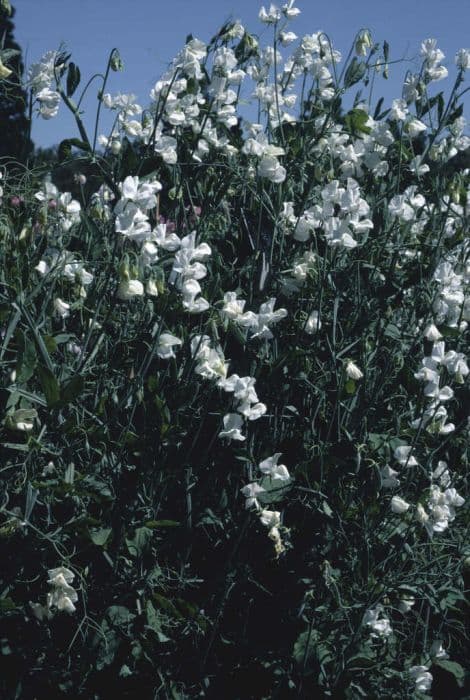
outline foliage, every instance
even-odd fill
[[[465,591],[469,570],[464,503],[468,457],[468,242],[469,171],[448,167],[451,159],[468,148],[460,102],[470,51],[457,54],[457,75],[449,97],[432,94],[433,83],[444,78],[443,57],[431,39],[422,43],[422,72],[406,77],[403,100],[372,104],[374,77],[388,70],[389,46],[373,43],[369,31],[360,31],[345,62],[324,34],[305,35],[291,57],[281,64],[280,49],[296,40],[286,28],[297,12],[292,4],[260,11],[260,19],[273,29],[273,45],[265,48],[237,22],[228,22],[207,45],[192,37],[151,93],[151,107],[142,111],[134,96],[105,93],[112,72],[123,68],[119,53],[113,49],[99,89],[95,134],[87,134],[80,113],[82,77],[68,52],[49,52],[27,72],[32,105],[43,118],[54,118],[61,104],[75,115],[79,136],[60,143],[51,177],[5,171],[0,219],[1,428],[0,593],[2,698],[159,698],[420,697],[452,686],[454,697],[465,693]],[[242,118],[243,81],[254,80],[259,121]],[[111,135],[99,134],[100,110],[113,109],[117,117]],[[344,107],[349,87],[359,91],[351,108]]]
[[[4,69],[12,73],[0,81],[0,158],[8,158],[9,167],[13,168],[16,161],[25,162],[32,150],[33,145],[30,136],[30,120],[27,114],[27,97],[21,83],[23,72],[23,66],[20,48],[13,36],[14,26],[13,21],[15,9],[5,2],[0,8],[0,62]]]

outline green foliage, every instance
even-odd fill
[[[0,556],[0,696],[6,700],[141,698],[406,698],[420,695],[410,669],[422,666],[431,671],[438,694],[440,678],[465,693],[465,596],[469,575],[466,522],[460,497],[467,487],[468,446],[467,293],[469,176],[451,167],[453,149],[466,144],[458,128],[460,71],[447,104],[443,92],[428,97],[425,65],[405,120],[395,119],[379,99],[374,114],[356,99],[353,109],[343,111],[344,90],[372,86],[372,72],[386,71],[390,50],[360,33],[359,57],[349,56],[341,73],[329,39],[322,34],[305,37],[305,46],[318,44],[318,75],[299,64],[301,90],[297,120],[279,119],[296,66],[281,74],[276,58],[239,24],[228,21],[210,42],[207,56],[193,36],[166,83],[142,118],[131,98],[116,120],[116,133],[99,142],[99,118],[110,73],[123,69],[118,51],[113,49],[99,89],[95,134],[88,135],[80,113],[81,71],[66,52],[54,57],[51,85],[74,116],[79,133],[39,159],[21,178],[6,170],[0,217]],[[228,52],[241,71],[268,72],[258,83],[263,136],[229,109],[241,96],[233,89],[222,109],[215,96]],[[410,134],[411,121],[430,119],[426,133]],[[220,436],[235,415],[240,435]]]

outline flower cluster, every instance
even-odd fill
[[[57,116],[61,99],[59,93],[51,87],[56,82],[56,73],[61,69],[59,53],[55,51],[49,51],[42,57],[38,63],[34,63],[30,65],[27,76],[27,85],[31,89],[34,100],[38,102],[39,106],[38,110],[40,115],[44,119],[50,119]]]

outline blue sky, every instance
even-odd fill
[[[16,9],[15,36],[22,47],[26,63],[37,61],[46,50],[57,49],[63,41],[80,68],[83,83],[96,72],[104,70],[109,52],[114,47],[119,48],[125,67],[124,73],[113,73],[107,90],[111,92],[131,92],[137,95],[143,108],[148,104],[148,93],[171,59],[183,45],[187,34],[191,33],[202,40],[208,40],[227,18],[240,19],[248,30],[259,35],[263,44],[269,41],[272,31],[260,23],[257,17],[262,2],[249,0],[12,0]],[[458,48],[470,48],[470,0],[325,0],[297,0],[296,4],[303,13],[291,22],[291,30],[300,36],[322,30],[329,34],[336,48],[346,54],[357,30],[363,27],[370,27],[375,41],[387,40],[391,48],[390,60],[405,58],[404,62],[390,67],[390,79],[377,84],[376,97],[384,96],[386,103],[400,96],[403,77],[407,69],[416,69],[420,43],[425,38],[436,38],[446,57],[444,64],[451,70],[448,80],[433,84],[432,91],[450,90],[451,80],[455,75],[453,59]],[[35,120],[33,138],[37,145],[48,146],[68,137],[77,136],[73,121],[62,104],[59,115],[51,121]],[[96,102],[97,82],[84,103],[86,113],[85,123],[91,128]]]

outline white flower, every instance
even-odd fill
[[[183,302],[184,308],[190,313],[201,313],[209,308],[209,302],[201,297],[195,298],[202,292],[201,287],[196,279],[188,279],[182,284]]]
[[[319,313],[316,309],[310,313],[307,319],[304,330],[308,334],[312,335],[319,331],[322,325],[320,320]]]
[[[73,603],[78,600],[78,596],[75,590],[70,584],[74,578],[73,572],[64,567],[59,567],[48,571],[49,580],[48,581],[49,585],[52,586],[52,591],[47,596],[47,608],[55,607],[60,611],[65,611],[72,614],[76,609]]]
[[[280,164],[276,157],[267,155],[264,155],[261,159],[258,165],[258,176],[266,178],[272,182],[278,184],[283,182],[286,178],[286,169],[282,166]]]
[[[298,38],[296,34],[294,32],[288,31],[290,32],[280,32],[279,36],[282,46],[286,47]]]
[[[241,429],[243,425],[243,419],[239,414],[235,413],[230,413],[225,415],[223,419],[224,429],[223,431],[219,432],[219,437],[224,438],[231,440],[243,441],[247,438],[241,434]]]
[[[394,451],[394,457],[402,466],[406,466],[410,467],[418,465],[417,461],[413,455],[411,455],[412,447],[407,445],[397,447]]]
[[[57,314],[62,318],[67,318],[70,314],[70,305],[59,298],[55,298],[53,302],[54,309]]]
[[[295,7],[293,7],[295,0],[288,0],[290,1],[282,6],[282,11],[285,16],[287,19],[291,19],[297,16],[301,13],[301,10]]]
[[[280,524],[280,512],[276,511],[262,510],[260,514],[260,520],[263,525],[270,528],[276,527],[277,528]]]
[[[445,659],[450,657],[443,647],[442,640],[435,640],[432,644],[430,650],[430,656],[434,659],[438,659],[440,658]]]
[[[259,468],[262,473],[269,476],[274,480],[285,481],[290,481],[290,476],[286,466],[277,464],[278,460],[282,453],[277,453],[272,456],[264,460],[259,464]]]
[[[60,94],[47,87],[41,90],[37,93],[36,98],[39,102],[39,114],[45,119],[49,119],[54,117],[57,115],[60,103]]]
[[[406,124],[407,131],[411,138],[414,138],[427,129],[426,125],[422,122],[415,118],[411,118]]]
[[[399,479],[397,478],[398,472],[392,469],[389,465],[386,465],[380,469],[381,482],[381,486],[385,488],[396,488],[400,483]]]
[[[468,70],[470,67],[470,49],[465,49],[461,48],[456,54],[455,58],[455,62],[458,68],[464,71]]]
[[[425,329],[423,334],[426,339],[434,342],[439,340],[443,337],[439,331],[436,326],[432,323],[430,323]]]
[[[415,682],[417,691],[424,692],[430,689],[432,684],[433,678],[432,674],[428,670],[428,666],[419,665],[418,666],[414,666],[409,669],[409,673],[411,677]]]
[[[276,323],[287,316],[287,310],[283,308],[274,311],[274,306],[277,298],[272,298],[267,302],[261,304],[258,314],[256,318],[256,322],[253,326],[253,330],[252,337],[266,338],[269,339],[273,337],[273,335],[269,328],[270,324]]]
[[[411,505],[398,496],[393,496],[391,502],[391,508],[394,513],[398,514],[402,514],[406,512]]]
[[[34,429],[34,421],[38,416],[36,409],[17,409],[12,414],[8,415],[5,421],[6,425],[9,429],[16,430],[23,432],[28,432]]]
[[[117,297],[121,300],[126,301],[131,299],[137,296],[144,296],[144,287],[142,283],[138,280],[127,280],[125,279],[120,282],[117,292]]]
[[[351,361],[349,361],[346,365],[346,366],[345,370],[347,375],[350,379],[357,380],[361,379],[363,377],[363,373],[355,363]]]
[[[410,611],[413,605],[415,605],[415,599],[412,595],[406,594],[408,595],[403,595],[399,603],[399,610],[404,614]]]
[[[255,482],[246,485],[246,486],[241,489],[242,494],[245,496],[246,500],[245,504],[245,508],[249,509],[253,506],[259,509],[259,503],[256,497],[261,493],[265,493],[265,489]]]
[[[263,5],[259,12],[258,16],[261,22],[268,24],[273,24],[279,21],[281,17],[281,13],[278,7],[271,3],[269,10],[267,11]]]
[[[389,619],[383,614],[383,608],[380,604],[375,607],[367,610],[363,617],[362,623],[371,628],[371,636],[377,638],[388,637],[393,631],[391,627]],[[380,619],[379,615],[384,615]]]
[[[182,340],[169,333],[163,333],[159,336],[157,350],[157,355],[162,359],[169,359],[176,356],[172,348],[179,345],[182,345]]]
[[[153,279],[149,279],[147,282],[146,287],[146,293],[150,296],[155,296],[155,297],[159,295],[159,292],[157,283]]]

